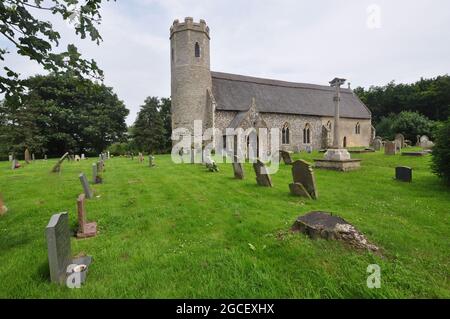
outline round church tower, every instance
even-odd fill
[[[204,130],[207,101],[207,89],[211,88],[212,83],[210,69],[210,42],[209,29],[204,20],[200,20],[200,23],[194,23],[193,18],[187,17],[182,24],[176,19],[170,29],[171,51],[171,88],[172,110],[172,130],[178,128],[188,128],[193,135],[194,120],[202,120]]]

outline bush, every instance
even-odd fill
[[[446,183],[450,186],[450,118],[445,122],[444,122],[436,132],[435,141],[435,145],[433,148],[432,169],[439,177],[443,178]]]
[[[384,138],[392,140],[397,133],[402,133],[405,137],[407,139],[415,143],[418,135],[426,135],[433,139],[433,134],[435,123],[423,115],[416,112],[404,111],[398,114],[391,114],[388,116],[382,118],[376,127],[378,135]]]

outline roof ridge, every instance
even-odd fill
[[[297,82],[292,82],[280,80],[264,78],[243,75],[212,71],[211,72],[212,79],[213,78],[223,79],[226,80],[244,82],[258,84],[273,86],[295,88],[300,88],[320,90],[327,91],[334,91],[334,88],[328,86],[316,84],[303,83]],[[341,93],[352,93],[350,89],[341,88]]]

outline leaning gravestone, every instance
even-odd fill
[[[257,184],[260,186],[269,187],[273,187],[273,186],[270,175],[268,174],[267,169],[264,164],[259,160],[257,160],[257,162],[253,164],[254,172],[255,170]]]
[[[84,194],[80,194],[77,200],[78,222],[79,227],[78,230],[77,234],[77,238],[85,238],[92,237],[96,236],[97,232],[97,223],[95,222],[87,222],[86,219],[85,200],[85,196]]]
[[[307,162],[303,160],[299,160],[294,163],[292,169],[293,183],[289,185],[292,194],[297,196],[301,196],[313,199],[318,199],[318,193],[314,173],[311,165]]]
[[[281,156],[283,160],[286,165],[291,165],[293,161],[292,162],[291,153],[283,150],[280,150],[280,156]]]
[[[403,167],[396,167],[396,180],[402,181],[405,182],[412,182],[412,169],[413,168],[401,166]]]
[[[68,156],[69,154],[67,151],[58,161],[53,168],[52,171],[53,172],[55,173],[60,172],[61,165]]]
[[[98,184],[102,183],[102,177],[100,173],[98,171],[98,163],[93,163],[92,166],[92,171],[93,177],[92,181],[94,184]]]
[[[233,159],[233,163],[232,164],[234,173],[234,177],[237,179],[244,179],[244,172],[242,162],[241,164],[238,160],[238,157],[235,155]]]
[[[50,278],[52,282],[64,285],[67,284],[68,280],[72,280],[76,272],[79,276],[79,282],[83,283],[85,280],[88,268],[92,261],[92,257],[88,256],[72,259],[68,213],[53,214],[46,228],[46,234],[50,274]]]
[[[11,169],[14,170],[16,169],[17,164],[17,160],[15,159],[13,159],[11,163]]]
[[[397,146],[395,142],[387,141],[385,144],[385,155],[396,155],[397,151]]]
[[[92,199],[93,197],[93,193],[91,189],[90,188],[88,181],[86,177],[82,172],[79,176],[80,181],[82,185],[84,192],[85,195],[87,199]]]
[[[381,139],[376,138],[373,142],[373,147],[375,151],[380,151],[382,149],[383,143]]]

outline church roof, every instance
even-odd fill
[[[251,104],[253,98],[255,98],[257,111],[264,113],[276,113],[323,116],[329,116],[333,117],[335,109],[333,99],[335,93],[334,88],[327,86],[289,82],[238,75],[216,72],[211,72],[212,78],[212,92],[217,103],[216,108],[218,110],[243,112],[248,110]],[[371,115],[370,111],[352,91],[348,89],[341,88],[340,116],[350,118],[370,119]]]

